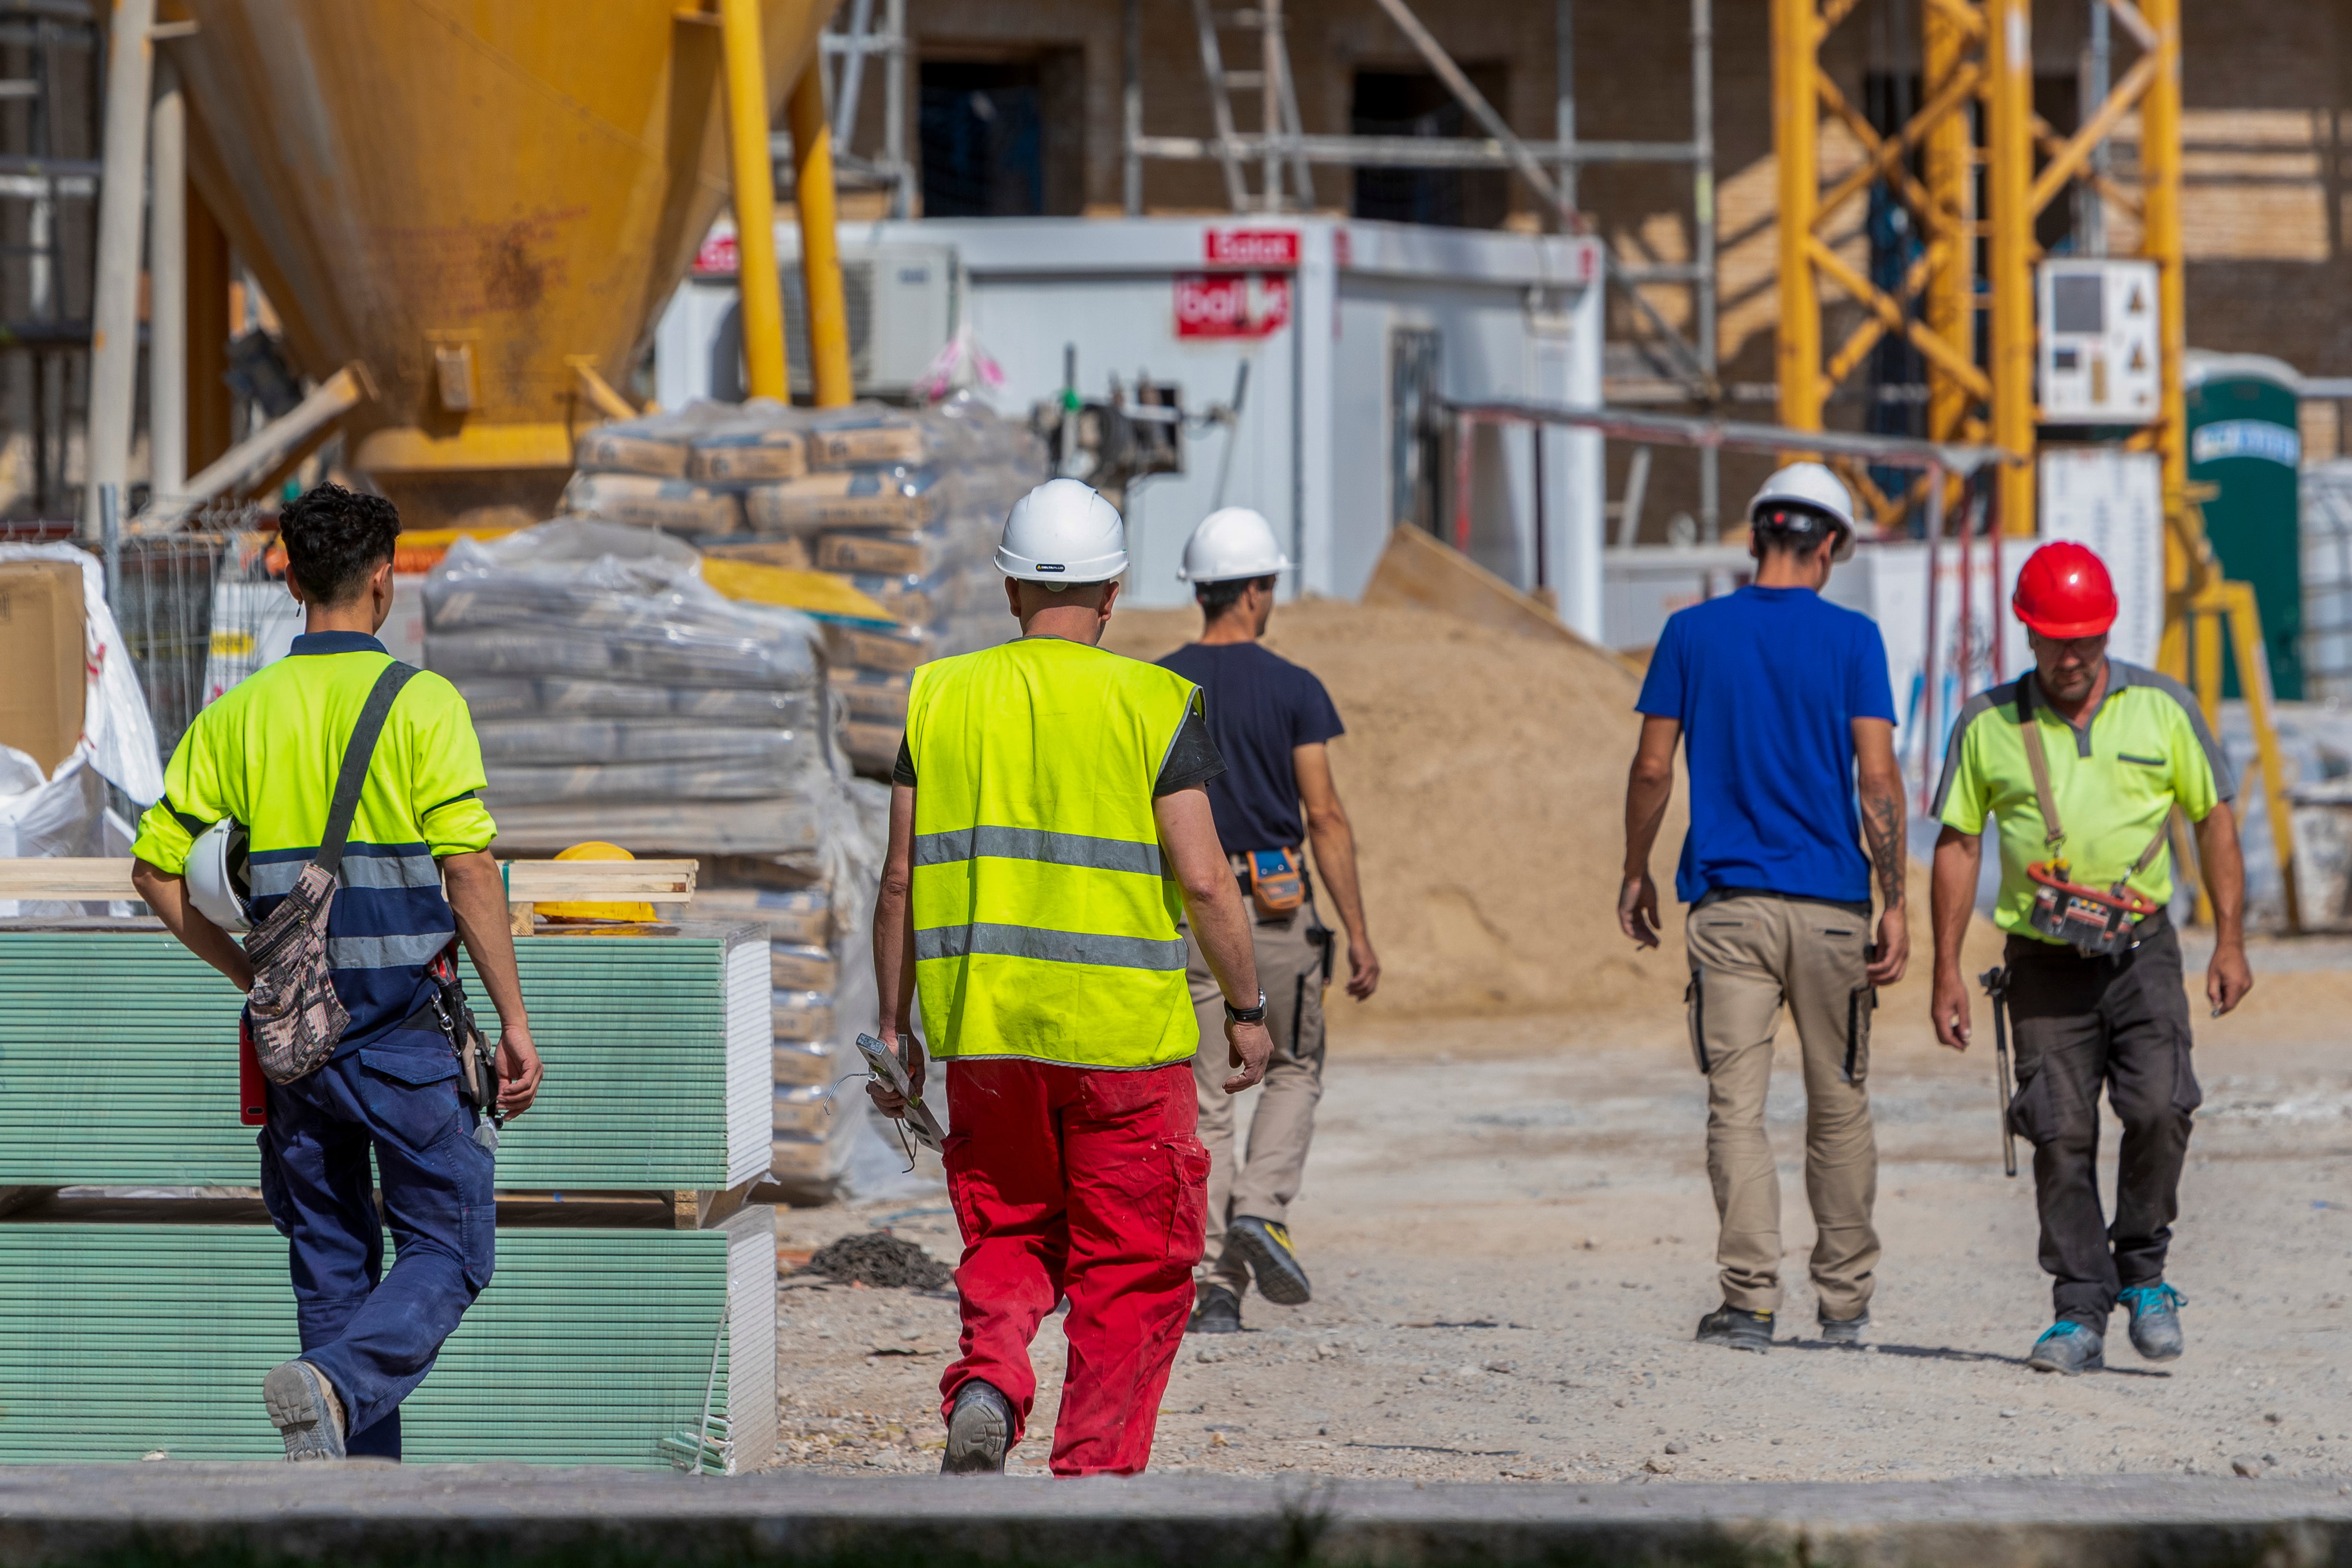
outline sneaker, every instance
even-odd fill
[[[263,1393],[269,1417],[281,1433],[287,1462],[346,1458],[344,1413],[330,1382],[308,1363],[295,1359],[274,1367],[264,1378]]]
[[[1871,1321],[1869,1313],[1865,1310],[1853,1318],[1846,1320],[1832,1320],[1822,1315],[1818,1320],[1820,1337],[1823,1342],[1834,1345],[1860,1345]]]
[[[1203,1284],[1195,1309],[1186,1327],[1186,1333],[1229,1333],[1242,1331],[1239,1298],[1234,1291],[1216,1284]]]
[[[2129,1338],[2138,1354],[2150,1361],[2166,1361],[2180,1357],[2185,1344],[2176,1308],[2188,1302],[2186,1296],[2160,1280],[2154,1285],[2128,1288],[2119,1292],[2118,1302],[2130,1310]]]
[[[2039,1338],[2025,1363],[2036,1372],[2074,1375],[2084,1372],[2104,1370],[2104,1337],[2094,1330],[2069,1320],[2060,1320]]]
[[[1769,1312],[1752,1312],[1726,1304],[1701,1319],[1696,1337],[1698,1342],[1722,1345],[1728,1348],[1762,1353],[1769,1352],[1773,1338],[1773,1314]]]
[[[948,1437],[940,1468],[941,1475],[1003,1474],[1013,1420],[1004,1395],[990,1383],[975,1378],[959,1388],[948,1426]]]
[[[1297,1261],[1286,1226],[1252,1216],[1240,1216],[1230,1222],[1227,1245],[1237,1247],[1251,1268],[1256,1288],[1268,1301],[1286,1306],[1302,1305],[1311,1299],[1311,1288],[1307,1274]]]

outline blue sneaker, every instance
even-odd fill
[[[2038,1340],[2026,1362],[2033,1371],[2074,1375],[2087,1371],[2104,1371],[2104,1339],[2097,1331],[2068,1320],[2060,1320]]]
[[[2118,1301],[2130,1311],[2129,1335],[2134,1347],[2144,1358],[2153,1361],[2167,1361],[2179,1357],[2184,1350],[2183,1334],[2176,1310],[2189,1300],[2183,1294],[2161,1280],[2153,1285],[2129,1288],[2119,1292]]]

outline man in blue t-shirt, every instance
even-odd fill
[[[1289,566],[1266,520],[1248,509],[1227,507],[1202,520],[1185,547],[1184,572],[1205,615],[1202,638],[1159,661],[1199,685],[1204,695],[1208,729],[1227,770],[1207,784],[1216,828],[1251,908],[1256,966],[1275,1048],[1250,1124],[1246,1153],[1235,1159],[1234,1100],[1222,1088],[1230,1071],[1222,1030],[1223,998],[1195,940],[1189,953],[1192,988],[1204,1042],[1194,1062],[1202,1139],[1211,1153],[1208,1228],[1191,1332],[1238,1331],[1241,1300],[1253,1277],[1266,1300],[1288,1306],[1307,1301],[1311,1289],[1287,1231],[1288,1206],[1299,1192],[1320,1093],[1324,1050],[1323,992],[1332,977],[1334,936],[1320,921],[1302,851],[1307,846],[1348,940],[1349,994],[1363,1000],[1377,987],[1381,965],[1368,937],[1359,889],[1352,829],[1332,781],[1327,744],[1342,733],[1342,724],[1320,680],[1261,646],[1273,607],[1276,574]]]
[[[1820,598],[1832,563],[1852,554],[1854,530],[1848,491],[1823,466],[1801,461],[1773,473],[1750,504],[1750,550],[1758,563],[1753,585],[1675,614],[1655,647],[1636,708],[1644,716],[1626,798],[1627,847],[1617,913],[1622,931],[1643,948],[1657,946],[1660,921],[1649,857],[1673,789],[1675,745],[1683,741],[1691,790],[1690,819],[1675,885],[1687,905],[1688,1027],[1697,1066],[1708,1079],[1707,1164],[1720,1220],[1717,1257],[1725,1304],[1700,1321],[1698,1340],[1756,1352],[1769,1349],[1780,1300],[1780,1185],[1763,1121],[1775,1032],[1785,1004],[1798,1032],[1808,1100],[1806,1183],[1819,1235],[1810,1260],[1823,1340],[1858,1344],[1866,1327],[1879,1245],[1872,1222],[1877,1166],[1865,1085],[1874,988],[1899,980],[1906,963],[1905,806],[1892,739],[1894,714],[1884,643],[1871,620]],[[1871,942],[1873,873],[1884,905]]]

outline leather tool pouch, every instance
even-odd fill
[[[1248,858],[1248,876],[1252,898],[1260,914],[1269,917],[1286,916],[1299,909],[1306,900],[1305,874],[1298,853],[1292,848],[1253,851]]]
[[[480,1032],[465,994],[454,959],[454,942],[436,958],[428,972],[436,987],[431,1006],[435,1028],[448,1041],[458,1064],[461,1098],[477,1111],[480,1121],[496,1129],[503,1121],[499,1106],[499,1085],[495,1049]],[[495,1149],[495,1132],[483,1142]]]

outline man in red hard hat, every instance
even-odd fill
[[[1978,882],[1985,816],[1998,825],[2001,877],[1995,921],[2007,934],[2003,975],[2015,1038],[2018,1089],[2008,1108],[2009,1127],[2033,1145],[2042,1264],[2053,1277],[2054,1321],[2027,1359],[2034,1370],[2069,1373],[2103,1369],[2105,1331],[2118,1303],[2130,1310],[2130,1341],[2144,1358],[2163,1362],[2181,1354],[2180,1295],[2164,1277],[2192,1113],[2200,1102],[2178,938],[2164,910],[2172,896],[2167,827],[2176,806],[2193,823],[2217,930],[2205,990],[2216,1016],[2231,1010],[2252,985],[2242,942],[2243,877],[2228,766],[2189,693],[2170,678],[2105,657],[2117,599],[2104,563],[2084,545],[2054,542],[2037,550],[2021,569],[2011,605],[2029,630],[2035,669],[1971,699],[1953,731],[1935,810],[1942,825],[1932,868],[1933,1021],[1940,1043],[1961,1051],[1971,1042],[1970,1005],[1959,954]],[[2113,1225],[2105,1214],[2097,1182],[2098,1096],[2104,1086],[2123,1128]]]

